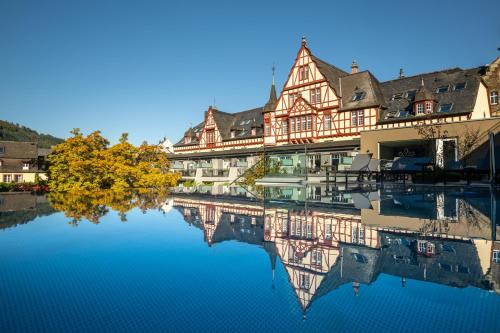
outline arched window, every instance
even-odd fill
[[[490,94],[490,104],[493,105],[497,105],[498,103],[498,91],[492,91]]]

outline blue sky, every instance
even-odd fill
[[[309,48],[320,58],[346,70],[353,59],[357,60],[361,70],[368,69],[381,81],[395,78],[401,65],[407,75],[453,67],[473,67],[487,63],[499,55],[500,39],[500,1],[420,1],[416,2],[380,1],[314,1],[305,6],[303,1],[104,1],[82,0],[44,1],[0,0],[0,119],[22,124],[45,133],[67,138],[71,129],[77,127],[86,132],[98,129],[115,143],[122,132],[128,132],[132,142],[139,143],[145,140],[155,142],[165,136],[176,142],[188,126],[200,122],[207,107],[216,99],[216,106],[222,111],[235,112],[263,105],[268,97],[273,61],[277,66],[276,83],[279,92],[296,55],[302,34],[307,37]]]

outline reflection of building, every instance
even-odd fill
[[[0,195],[0,229],[8,228],[27,223],[33,220],[37,217],[53,214],[55,211],[51,207],[45,196],[38,196],[27,193],[5,193]]]
[[[428,229],[427,221],[440,221],[435,213],[430,216],[424,212],[434,205],[434,213],[440,200],[452,202],[456,193],[437,193],[432,204],[430,198],[422,204],[414,199],[413,214],[405,214],[404,209],[396,210],[389,214],[373,196],[357,193],[370,200],[371,208],[356,208],[359,203],[346,206],[333,205],[328,208],[322,201],[311,202],[295,197],[288,200],[273,200],[265,204],[250,197],[237,195],[235,191],[220,188],[215,191],[226,195],[187,194],[176,194],[172,196],[175,208],[181,213],[187,222],[202,229],[208,246],[228,240],[234,240],[262,246],[269,255],[273,269],[277,255],[282,263],[302,309],[306,310],[316,300],[334,289],[346,284],[352,285],[354,294],[362,296],[362,286],[373,283],[381,273],[401,277],[402,287],[409,279],[427,281],[455,287],[474,286],[480,288],[494,288],[498,293],[500,280],[500,244],[492,239],[492,227],[487,216],[490,212],[476,203],[486,201],[484,196],[468,201],[468,210],[477,210],[478,218],[472,226],[461,213],[462,205],[453,219],[447,218],[441,220],[453,226],[446,229]],[[396,190],[391,190],[390,195],[397,201],[401,201]],[[388,224],[382,224],[386,217]],[[283,193],[275,188],[274,192]],[[411,194],[418,197],[418,192]],[[421,212],[421,219],[416,212]]]

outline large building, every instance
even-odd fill
[[[376,158],[389,160],[404,153],[414,156],[423,156],[430,154],[414,127],[418,125],[442,124],[450,136],[435,145],[451,147],[456,152],[445,158],[456,162],[460,155],[458,151],[460,130],[465,128],[480,129],[484,143],[488,140],[487,132],[497,133],[499,128],[498,92],[499,88],[500,58],[489,65],[467,69],[455,68],[405,77],[402,68],[397,78],[382,83],[368,70],[360,71],[357,63],[353,61],[349,73],[320,59],[313,54],[303,38],[294,63],[278,97],[275,90],[274,77],[269,98],[265,106],[242,112],[228,113],[209,107],[202,122],[186,131],[184,137],[174,145],[174,152],[171,156],[174,168],[182,171],[184,178],[198,181],[233,181],[257,160],[257,156],[265,152],[273,158],[280,159],[280,175],[299,176],[305,173],[319,173],[322,167],[334,167],[341,170],[349,167],[354,156],[360,151],[371,154]],[[486,156],[477,156],[484,160]]]

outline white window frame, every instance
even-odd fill
[[[358,120],[358,126],[364,126],[365,122],[364,124],[364,110],[359,110],[358,113],[357,122]]]
[[[426,113],[432,113],[432,102],[425,102],[425,107]]]
[[[12,175],[8,174],[4,174],[3,177],[2,181],[6,183],[10,183],[12,180]]]
[[[308,131],[312,130],[312,117],[313,116],[309,115],[307,116],[306,117],[306,126],[308,127],[306,127]]]
[[[493,105],[498,105],[499,101],[499,96],[498,91],[492,91],[490,94],[490,104]]]
[[[23,162],[22,170],[29,170],[30,167],[30,163],[26,162]]]
[[[22,183],[23,181],[23,175],[21,174],[15,174],[14,177],[14,182],[18,183]]]
[[[351,114],[351,127],[356,127],[357,125],[357,111],[352,111]]]
[[[324,116],[324,130],[331,130],[331,116],[332,115],[328,114]]]
[[[500,264],[500,250],[494,250],[492,255],[492,259],[494,263],[499,264]]]
[[[288,122],[287,120],[283,120],[282,123],[282,135],[288,135]]]
[[[423,103],[417,103],[416,114],[419,115],[424,114],[424,108]]]

